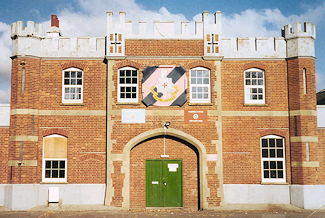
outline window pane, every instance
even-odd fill
[[[268,157],[268,150],[266,149],[262,149],[262,157]]]
[[[256,72],[251,72],[252,78],[256,78],[257,77]]]
[[[198,93],[197,97],[198,95],[198,99],[202,99],[203,97],[202,93]]]
[[[125,78],[120,78],[120,84],[125,84]]]
[[[202,84],[202,78],[197,78],[197,84]]]
[[[267,143],[267,139],[262,139],[262,147],[268,147]]]
[[[76,85],[76,79],[71,79],[71,85]]]
[[[276,169],[276,162],[274,161],[270,161],[270,169]]]
[[[137,78],[132,78],[132,84],[137,84]]]
[[[197,77],[202,77],[202,71],[197,71]]]
[[[277,169],[283,169],[283,165],[282,161],[277,161]]]
[[[263,99],[263,95],[258,95],[258,99],[261,100]]]
[[[252,99],[256,100],[257,99],[257,95],[252,95]]]
[[[75,78],[76,76],[76,72],[71,72],[71,78]]]
[[[125,93],[121,93],[120,96],[120,98],[125,98]]]
[[[203,84],[209,84],[209,79],[208,78],[204,78],[203,80]]]
[[[126,87],[126,92],[131,92],[131,87]]]
[[[132,87],[132,92],[136,92],[136,87]]]
[[[125,76],[125,71],[123,70],[120,71],[120,76]]]
[[[69,81],[71,80],[67,79],[64,79],[64,85],[69,85]]]
[[[263,93],[263,89],[261,88],[259,88],[258,91],[258,93]]]
[[[63,169],[65,168],[65,161],[60,161],[60,168]]]
[[[195,78],[191,78],[191,84],[196,84],[196,79]]]
[[[131,76],[131,70],[126,70],[126,76]]]
[[[58,167],[58,161],[52,161],[52,169],[57,169]]]
[[[283,147],[283,144],[282,139],[276,139],[277,147]]]
[[[70,76],[70,72],[69,71],[65,72],[65,76],[64,74],[65,78],[69,78]]]
[[[74,88],[70,88],[70,93],[75,93],[76,89]]]
[[[203,77],[209,77],[209,71],[203,71]]]
[[[255,80],[252,80],[252,85],[257,85],[257,80],[253,79]]]
[[[45,163],[46,167],[47,168],[51,168],[51,161],[46,161],[46,165]]]
[[[126,93],[126,98],[131,98],[131,94],[130,93]]]
[[[250,78],[250,72],[245,72],[245,78]]]
[[[77,72],[77,78],[82,78],[82,72],[78,71],[80,72]]]
[[[246,80],[246,85],[251,85],[251,81],[250,80]]]
[[[196,92],[196,87],[192,87],[192,92]]]
[[[204,94],[204,99],[208,99],[208,94]]]
[[[202,87],[198,87],[197,90],[197,92],[202,92]]]
[[[275,139],[269,139],[269,146],[271,147],[275,147]]]
[[[50,175],[51,175],[51,171],[50,170],[46,170],[45,173],[45,178],[51,178]]]
[[[204,90],[202,91],[207,93],[208,91],[208,87],[203,87]]]
[[[77,85],[82,85],[82,79],[77,79]]]
[[[268,171],[264,171],[264,178],[269,178],[269,171],[267,170]]]
[[[65,99],[69,99],[69,94],[65,94],[64,100]]]
[[[81,88],[78,88],[76,89],[77,93],[81,93]]]
[[[77,100],[81,99],[81,95],[80,94],[76,94],[76,99],[79,99]]]
[[[127,84],[131,84],[131,78],[126,78],[126,82]]]
[[[132,93],[132,98],[135,99],[136,97],[136,93]]]
[[[125,92],[125,87],[121,87],[120,91],[123,92]]]
[[[196,71],[192,70],[191,73],[191,77],[196,77]]]
[[[135,77],[137,76],[137,71],[135,70],[132,71],[132,76]]]
[[[64,178],[65,170],[60,170],[59,173],[59,178]]]
[[[256,88],[252,88],[251,91],[251,93],[257,93],[257,89]]]
[[[275,157],[275,149],[270,149],[270,157],[273,157],[271,158]]]
[[[278,172],[278,178],[283,178],[283,172],[284,171],[280,170]]]
[[[276,178],[276,171],[274,170],[269,171],[271,172],[271,178]]]
[[[258,78],[263,78],[263,72],[258,72]]]
[[[261,79],[258,80],[258,85],[263,85],[263,80]]]
[[[52,178],[58,178],[58,170],[52,170]]]
[[[196,99],[196,94],[194,93],[192,93],[192,98],[195,99]]]
[[[269,162],[267,161],[263,161],[264,169],[269,169]]]
[[[282,158],[283,156],[283,150],[281,149],[277,149],[277,156],[278,158]]]

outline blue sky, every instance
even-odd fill
[[[280,29],[286,24],[299,21],[302,22],[308,21],[316,25],[316,32],[317,36],[316,43],[316,68],[317,92],[325,87],[325,41],[325,0],[289,0],[285,1],[281,0],[252,0],[248,1],[232,0],[207,0],[203,1],[185,0],[95,0],[9,0],[0,0],[0,103],[9,103],[10,91],[11,50],[10,27],[11,23],[22,20],[26,26],[26,21],[32,20],[36,23],[42,23],[46,29],[50,27],[50,15],[55,14],[59,17],[60,23],[60,28],[63,35],[67,37],[86,36],[104,36],[106,31],[106,11],[113,11],[116,18],[119,11],[125,11],[127,20],[131,20],[135,24],[140,20],[149,23],[154,20],[175,20],[175,25],[179,22],[186,19],[194,26],[194,21],[201,20],[201,12],[208,11],[212,14],[216,11],[222,11],[223,33],[224,36],[280,36]]]

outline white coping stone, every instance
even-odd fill
[[[62,201],[62,204],[66,205],[70,204],[74,205],[93,204],[104,204],[105,188],[105,184],[0,184],[0,206],[4,206],[10,209],[15,210],[27,210],[34,207],[41,205],[47,205],[48,195],[48,191],[49,187],[60,187],[60,192],[59,197]]]
[[[325,105],[317,105],[317,127],[325,127]]]
[[[224,184],[224,189],[225,203],[228,204],[290,204],[290,200],[289,185],[264,185],[242,184]]]
[[[291,203],[295,206],[300,207],[304,209],[318,209],[322,207],[325,203],[325,185],[291,185],[290,189],[291,193]]]
[[[10,123],[10,104],[0,104],[0,127],[9,127]]]

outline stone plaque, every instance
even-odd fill
[[[145,109],[122,109],[122,123],[145,123]]]

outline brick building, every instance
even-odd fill
[[[215,12],[215,23],[208,23],[208,12],[203,12],[201,21],[195,23],[195,34],[190,34],[189,22],[182,21],[180,35],[174,32],[175,22],[153,22],[153,33],[148,33],[146,23],[140,21],[138,34],[132,33],[132,22],[125,19],[126,14],[120,11],[119,22],[113,22],[113,12],[107,12],[107,33],[105,37],[92,38],[88,37],[69,38],[61,36],[58,19],[53,14],[51,27],[45,32],[43,25],[27,22],[26,28],[21,21],[12,24],[12,86],[10,112],[10,127],[1,128],[0,205],[15,210],[26,209],[49,203],[72,204],[103,204],[113,208],[134,209],[153,207],[182,207],[186,209],[211,209],[228,203],[265,204],[291,204],[304,208],[320,208],[325,202],[325,171],[324,150],[321,145],[325,142],[325,134],[317,126],[314,48],[315,26],[309,23],[286,25],[282,31],[282,37],[227,37],[222,34],[221,21],[221,12]]]

